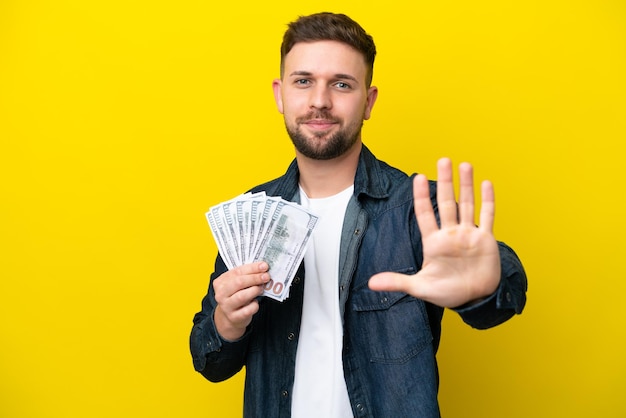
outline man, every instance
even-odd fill
[[[273,82],[274,97],[295,148],[296,158],[282,177],[252,189],[300,203],[321,217],[287,298],[284,302],[259,297],[269,279],[267,262],[257,262],[228,270],[218,255],[208,292],[194,321],[190,342],[195,368],[212,382],[227,379],[246,366],[244,417],[439,417],[436,357],[444,308],[454,308],[468,325],[488,329],[521,312],[525,303],[526,275],[514,251],[493,237],[494,199],[492,184],[483,182],[479,227],[474,225],[473,178],[471,165],[460,165],[460,190],[458,206],[453,191],[451,161],[439,160],[437,185],[420,175],[411,178],[374,157],[361,141],[361,126],[370,116],[379,91],[371,84],[375,52],[373,40],[358,24],[345,15],[323,13],[302,17],[289,25],[281,49],[281,78]]]

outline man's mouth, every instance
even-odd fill
[[[337,122],[333,120],[325,119],[312,119],[305,121],[304,124],[311,129],[318,130],[325,130],[330,128],[336,124],[337,124]]]

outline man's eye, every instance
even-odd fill
[[[306,85],[310,83],[311,82],[307,79],[299,79],[295,81],[296,86],[297,85]]]
[[[334,85],[337,87],[341,89],[350,89],[351,87],[350,85],[344,82],[338,82]]]

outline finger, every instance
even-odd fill
[[[481,199],[480,222],[479,228],[493,232],[493,227],[495,219],[495,194],[494,190],[493,185],[490,181],[486,180],[482,182],[481,189]]]
[[[447,226],[455,225],[458,223],[457,214],[457,207],[454,194],[452,171],[452,164],[450,158],[443,158],[438,161],[437,166],[438,177],[437,178],[437,201],[442,229]]]
[[[399,274],[399,273],[385,272],[374,275],[370,278],[368,285],[371,290],[378,291],[384,291],[403,292],[414,296],[419,297],[419,282],[415,278],[415,276]]]
[[[229,308],[221,304],[217,305],[214,315],[216,328],[220,335],[227,340],[236,340],[242,336],[245,332],[245,328],[250,324],[252,317],[259,309],[259,304],[254,298],[250,303],[236,310],[229,310]]]
[[[269,270],[269,266],[266,262],[262,261],[260,262],[252,263],[240,266],[233,269],[233,274],[238,277],[242,278],[244,282],[250,285],[254,285],[261,284],[258,280]]]
[[[228,299],[228,303],[233,310],[239,310],[247,306],[256,300],[257,297],[263,295],[263,286],[259,285],[245,288],[239,291],[234,294]]]
[[[237,292],[249,287],[262,285],[268,282],[270,278],[268,273],[269,265],[264,261],[239,266],[223,274],[215,280],[214,285],[216,296],[230,297]]]
[[[253,285],[237,286],[226,289],[218,288],[217,284],[214,286],[215,290],[215,298],[218,304],[219,305],[223,306],[224,311],[230,313],[241,309],[251,303],[254,299],[263,294],[263,284]],[[234,280],[227,278],[227,281],[231,282],[239,279],[238,278]],[[268,281],[270,276],[266,273],[260,273],[268,277]]]
[[[232,319],[235,321],[240,321],[249,323],[252,316],[258,312],[259,308],[259,302],[254,298],[244,305],[242,305],[237,311],[233,312]]]
[[[424,175],[418,175],[414,178],[413,185],[414,207],[415,215],[422,235],[425,236],[439,229],[438,227],[434,213],[432,202],[430,198],[430,192],[428,180]]]
[[[473,168],[471,164],[467,163],[462,163],[459,167],[460,186],[459,201],[459,220],[461,224],[474,225],[475,208],[473,178]]]
[[[259,262],[251,263],[242,265],[237,267],[233,270],[239,275],[243,275],[259,273],[265,272],[269,270],[269,265],[264,260]]]

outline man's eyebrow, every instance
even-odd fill
[[[343,74],[339,73],[341,74],[337,74],[334,76],[338,79],[344,79],[351,80],[358,83],[358,81],[354,76],[347,74]]]
[[[348,74],[340,73],[339,73],[334,75],[335,80],[336,79],[345,80],[351,80],[358,83],[358,80],[353,76]],[[302,70],[298,70],[289,74],[290,77],[297,76],[311,76],[314,74],[310,72]]]
[[[291,73],[290,72],[289,76],[310,76],[313,74],[307,71],[295,71]]]

